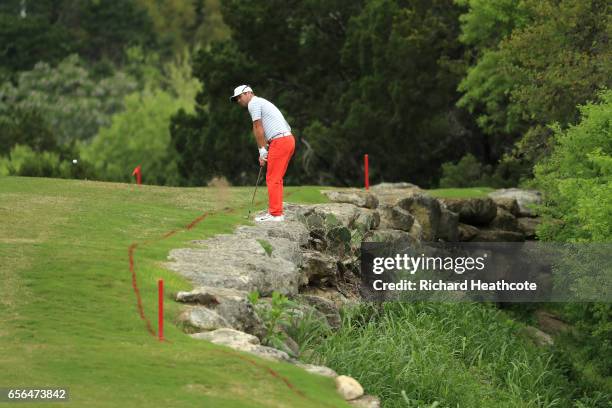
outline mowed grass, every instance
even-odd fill
[[[237,224],[244,223],[253,188],[172,188],[83,181],[10,177],[0,179],[0,387],[69,387],[71,406],[86,407],[348,407],[337,394],[332,379],[309,374],[289,364],[273,363],[188,337],[175,325],[181,306],[172,300],[176,291],[191,289],[191,284],[163,267],[170,249],[189,245],[190,240],[231,232]],[[153,327],[157,328],[157,279],[164,278],[166,290],[165,342],[160,342],[148,332],[137,310],[128,261],[128,247],[136,242],[135,264],[144,310]],[[316,187],[289,188],[288,201],[326,201]],[[207,211],[215,212],[189,231],[184,227]],[[265,188],[260,188],[256,200],[261,210],[266,202]],[[282,380],[270,374],[270,368],[293,384],[293,390]],[[178,233],[165,239],[159,239],[173,229]]]
[[[487,197],[487,194],[496,190],[489,187],[472,187],[470,188],[442,188],[427,190],[426,189],[427,193],[434,197],[439,198],[480,198]]]

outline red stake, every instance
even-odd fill
[[[364,155],[364,159],[365,179],[365,189],[368,190],[369,188],[369,165],[368,154],[366,154]]]
[[[138,165],[133,171],[132,176],[134,176],[135,175],[137,179],[137,184],[140,185],[141,183],[141,165]]]
[[[158,283],[158,333],[159,341],[164,341],[163,332],[164,315],[163,304],[163,294],[164,290],[163,285],[163,280],[159,278]]]

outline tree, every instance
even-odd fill
[[[493,18],[488,21],[507,21],[500,33],[481,34],[477,25],[491,7],[487,2],[469,1],[470,9],[463,17],[463,40],[476,45],[480,53],[477,61],[459,87],[464,94],[457,104],[478,116],[478,122],[484,132],[494,138],[508,140],[507,146],[520,139],[513,152],[503,160],[508,163],[517,162],[522,167],[519,176],[529,177],[534,164],[550,151],[551,133],[545,124],[559,122],[562,126],[576,121],[578,113],[576,106],[593,98],[600,87],[612,85],[612,48],[608,40],[612,26],[606,1],[596,0],[577,0],[547,1],[526,0],[516,4],[515,8],[505,9],[504,18]],[[491,24],[483,24],[486,30]],[[499,39],[497,46],[493,45]]]
[[[43,0],[29,1],[24,4],[21,0],[4,0],[0,7],[0,74],[3,70],[5,75],[14,76],[17,72],[32,69],[37,62],[44,62],[54,65],[71,54],[76,53],[92,63],[108,61],[115,65],[124,63],[124,48],[131,46],[139,46],[149,49],[155,46],[157,39],[150,18],[145,9],[134,0],[121,0],[113,1],[112,6],[105,2],[86,0]]]
[[[599,92],[599,100],[579,106],[580,121],[564,129],[558,124],[552,125],[553,145],[550,156],[535,166],[534,185],[543,191],[546,204],[539,210],[545,221],[537,230],[539,238],[546,241],[585,243],[610,243],[612,239],[612,90]],[[569,349],[596,375],[590,374],[588,378],[609,377],[612,373],[612,364],[609,359],[600,358],[612,352],[612,308],[611,304],[591,303],[569,303],[562,306],[567,317],[577,328],[568,336],[575,344]],[[570,263],[581,258],[585,263],[564,270],[573,280],[581,294],[599,293],[610,286],[610,275],[602,272],[603,282],[597,282],[588,274],[581,271],[592,259],[602,260],[602,253],[593,258],[588,251],[597,250],[597,246],[580,245],[569,257]],[[598,265],[592,270],[609,271],[610,264]],[[563,290],[570,290],[567,285]]]
[[[199,83],[192,77],[187,64],[181,65],[172,64],[166,67],[167,90],[160,89],[158,84],[150,84],[144,91],[132,93],[124,99],[125,110],[113,116],[111,125],[101,129],[91,142],[82,144],[81,151],[83,159],[92,164],[99,178],[115,181],[130,181],[132,169],[138,165],[142,165],[143,178],[147,184],[176,185],[181,182],[177,169],[177,154],[170,141],[170,117],[178,111],[193,112],[194,96],[199,89]]]
[[[283,111],[297,136],[296,157],[288,172],[288,181],[352,184],[361,179],[361,158],[364,153],[380,158],[372,175],[374,179],[409,179],[427,184],[436,178],[439,163],[461,157],[472,140],[468,128],[470,121],[454,105],[457,98],[456,87],[464,71],[463,46],[457,42],[459,9],[447,1],[428,3],[415,0],[409,2],[372,0],[363,3],[345,0],[328,1],[252,2],[235,0],[224,3],[222,9],[225,21],[232,31],[232,38],[200,52],[195,60],[194,72],[204,85],[204,90],[198,97],[196,116],[177,115],[173,121],[172,137],[181,157],[179,167],[184,175],[199,181],[222,173],[234,183],[253,181],[253,145],[248,115],[227,101],[228,94],[239,83],[249,83],[257,94],[271,100]],[[213,154],[217,162],[200,164],[190,158]],[[199,152],[183,152],[187,148],[195,148]]]
[[[130,78],[119,72],[110,77],[99,80],[93,79],[89,71],[85,68],[81,59],[74,55],[67,58],[54,67],[46,63],[39,63],[32,70],[20,73],[15,86],[9,80],[0,85],[0,118],[15,122],[15,118],[11,119],[14,111],[34,112],[42,118],[56,139],[54,143],[67,145],[77,140],[86,140],[95,135],[99,127],[110,124],[110,117],[121,109],[124,96],[135,89],[136,83]],[[11,145],[24,142],[14,140]],[[20,121],[25,126],[29,126],[26,122]]]

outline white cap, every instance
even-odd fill
[[[235,101],[236,97],[246,92],[253,92],[251,87],[248,85],[240,85],[234,89],[234,93],[233,96],[230,97],[230,101]]]

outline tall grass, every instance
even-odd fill
[[[379,306],[368,304],[345,310],[341,329],[312,346],[310,357],[313,362],[327,365],[340,372],[352,375],[362,383],[368,392],[381,397],[385,407],[435,406],[444,407],[571,407],[572,386],[551,361],[552,354],[535,346],[519,335],[518,326],[501,312],[490,305],[461,303],[410,303],[390,302]]]

